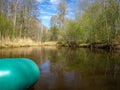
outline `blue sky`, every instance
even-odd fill
[[[40,11],[40,15],[39,18],[42,22],[42,24],[48,27],[50,27],[50,20],[51,16],[53,16],[57,14],[57,6],[59,2],[59,0],[37,0],[39,4]],[[68,7],[67,12],[68,12],[66,16],[70,18],[74,18],[75,16],[74,11],[76,7],[76,4],[78,0],[67,0]]]

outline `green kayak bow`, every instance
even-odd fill
[[[4,59],[0,59],[0,90],[25,90],[29,88],[36,83],[37,79],[38,80],[40,76],[40,71],[38,67],[32,60],[25,58],[2,58]]]

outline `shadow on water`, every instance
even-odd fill
[[[40,68],[41,72],[41,75],[39,81],[29,90],[120,90],[120,53],[106,52],[102,50],[95,50],[91,51],[88,49],[63,48],[49,47],[43,47],[39,48],[38,47],[34,48],[25,48],[5,49],[0,49],[0,58],[11,57],[22,57],[29,58],[33,60],[37,63]]]

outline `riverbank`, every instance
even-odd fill
[[[22,47],[26,47],[39,46],[55,46],[58,44],[55,42],[42,42],[44,43],[32,41],[31,39],[15,39],[13,40],[0,40],[0,48],[13,48]]]
[[[120,44],[113,44],[99,43],[91,43],[93,44],[87,43],[89,44],[83,44],[75,45],[71,45],[61,44],[60,46],[68,47],[72,47],[85,48],[89,48],[94,49],[95,48],[100,49],[113,50],[120,50]]]
[[[26,47],[41,46],[57,46],[68,47],[83,48],[92,48],[92,49],[96,48],[100,49],[115,50],[120,50],[120,44],[113,44],[99,43],[95,43],[89,44],[91,43],[85,44],[74,45],[60,44],[56,42],[36,42],[30,39],[17,39],[19,38],[12,40],[7,39],[1,40],[0,41],[0,48],[13,48],[22,47]]]

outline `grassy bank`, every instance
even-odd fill
[[[17,39],[19,38],[12,40],[7,39],[1,40],[0,41],[0,48],[12,48],[21,47],[25,47],[38,46],[55,46],[58,44],[55,42],[42,42],[44,43],[32,41],[31,39]]]
[[[120,44],[108,44],[110,45],[103,43],[105,44],[101,43],[96,43],[88,44],[90,43],[86,44],[81,44],[77,45],[73,44],[75,45],[71,44],[73,45],[64,44],[60,44],[56,42],[46,42],[40,43],[42,42],[36,42],[28,38],[23,39],[15,38],[17,39],[9,40],[11,39],[6,39],[0,40],[0,48],[13,48],[22,47],[26,47],[41,46],[58,46],[69,47],[73,47],[77,48],[75,47],[80,48],[97,48],[101,49],[114,50],[120,50]]]

